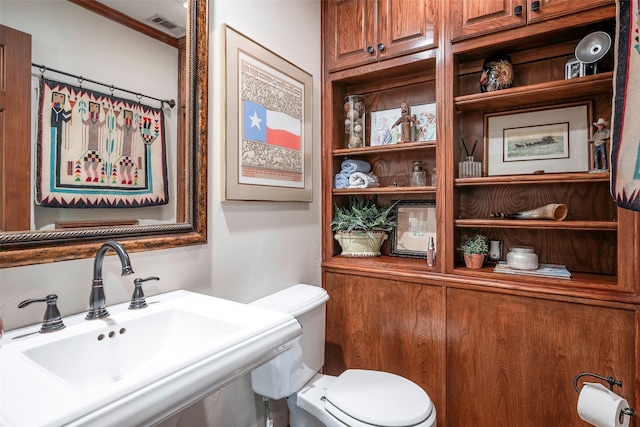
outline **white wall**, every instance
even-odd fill
[[[209,190],[209,244],[200,246],[131,254],[135,277],[160,276],[161,282],[147,282],[147,294],[153,294],[181,288],[242,302],[247,302],[297,283],[321,284],[320,263],[321,258],[320,145],[320,0],[217,0],[210,4],[210,49]],[[221,140],[218,132],[222,125],[221,112],[224,105],[220,97],[221,61],[220,27],[224,22],[313,75],[313,203],[252,202],[220,203]],[[59,305],[63,316],[84,311],[88,308],[93,261],[88,259],[0,270],[0,313],[8,330],[42,321],[43,308],[36,305],[20,310],[16,307],[20,301],[55,293],[59,295]],[[262,403],[251,392],[249,380],[245,377],[167,421],[162,425],[237,427],[264,425]],[[119,262],[116,256],[107,256],[103,270],[108,305],[128,301],[132,290],[132,279],[119,276]],[[277,419],[276,426],[286,425],[283,411],[276,410]]]
[[[214,166],[210,171],[210,194],[212,198],[209,211],[214,220],[211,237],[213,249],[212,274],[221,295],[242,301],[249,301],[295,283],[303,282],[320,285],[321,238],[320,219],[321,215],[320,146],[320,0],[217,0],[211,4],[210,87],[210,146],[213,166],[222,164],[222,139],[216,130],[224,127],[221,112],[225,105],[220,88],[224,71],[221,58],[222,44],[222,25],[226,24],[313,75],[313,203],[263,202],[221,202],[222,172]]]

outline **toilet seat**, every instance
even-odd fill
[[[434,412],[433,404],[425,391],[414,383],[400,376],[391,373],[367,370],[347,370],[332,382],[325,392],[325,410],[345,424],[351,426],[369,426],[402,427],[422,425]]]

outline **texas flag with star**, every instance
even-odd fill
[[[244,138],[249,140],[263,142],[267,144],[300,151],[301,147],[301,133],[302,121],[282,112],[269,110],[257,103],[245,100],[243,101],[244,111]]]

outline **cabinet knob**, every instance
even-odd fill
[[[366,50],[367,50],[367,52],[371,54],[374,53],[374,47],[372,46],[368,46]]]
[[[540,2],[538,1],[535,1],[531,2],[531,10],[534,11],[538,11],[540,8]]]
[[[514,15],[519,16],[521,15],[523,11],[523,7],[521,5],[514,7],[513,11]]]
[[[379,43],[378,46],[378,50],[380,51],[384,51],[385,47],[383,43]]]

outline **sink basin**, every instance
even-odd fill
[[[36,325],[7,332],[0,342],[0,426],[117,425],[143,425],[158,422],[243,375],[291,347],[301,331],[298,322],[288,315],[248,305],[181,290],[146,298],[149,306],[141,310],[128,310],[128,303],[108,307],[111,316],[103,319],[85,321],[83,313],[65,318],[66,329],[46,334],[38,333],[40,326]]]
[[[241,327],[224,321],[186,312],[180,309],[168,309],[141,317],[122,322],[118,321],[112,322],[105,330],[89,331],[27,349],[23,353],[34,362],[47,371],[73,386],[83,391],[120,381],[131,375],[150,373],[177,358],[189,360],[191,355],[196,355],[207,345],[208,341],[222,339],[227,335],[238,331]]]

